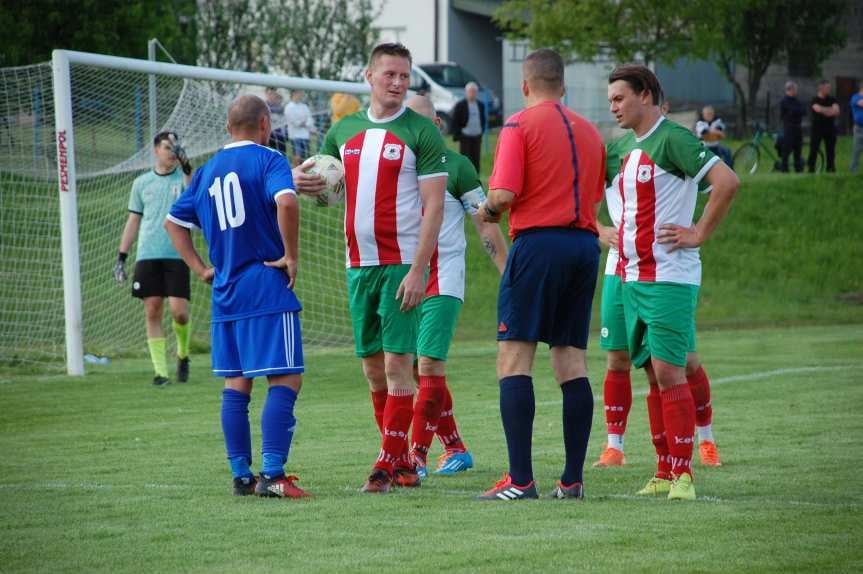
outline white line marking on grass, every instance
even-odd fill
[[[0,489],[29,490],[57,489],[82,490],[135,489],[139,489],[186,490],[192,487],[188,485],[180,485],[149,483],[142,485],[129,484],[121,485],[94,483],[36,483],[16,484],[8,483],[6,484],[0,484]]]
[[[729,383],[759,380],[783,375],[794,374],[840,371],[855,368],[859,368],[859,365],[850,365],[828,366],[817,366],[777,369],[769,371],[763,371],[739,375],[720,377],[710,379],[710,383],[711,387]],[[559,400],[537,402],[537,405],[560,405],[562,401]],[[641,389],[632,393],[633,396],[646,396],[648,392],[646,389]],[[602,394],[594,394],[595,400],[603,400]]]

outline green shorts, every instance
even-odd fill
[[[638,368],[642,367],[651,356],[681,367],[685,367],[687,353],[695,350],[695,313],[699,287],[694,285],[671,283],[627,282],[622,284],[622,296],[629,354],[633,365]]]
[[[439,295],[425,299],[421,306],[419,334],[417,346],[417,356],[423,356],[446,362],[452,338],[454,334],[459,313],[462,305],[462,301],[452,296]]]
[[[350,311],[355,341],[356,354],[360,357],[371,356],[381,351],[397,353],[415,353],[417,346],[417,338],[419,322],[419,307],[403,313],[400,309],[401,301],[395,298],[399,285],[410,268],[407,264],[373,266],[347,269],[347,279]]]
[[[600,348],[611,351],[628,349],[626,326],[624,315],[622,294],[621,289],[622,281],[619,276],[605,274],[603,278],[603,285],[601,299],[601,315]]]

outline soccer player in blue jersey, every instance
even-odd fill
[[[229,107],[227,128],[233,140],[197,171],[188,188],[171,209],[165,225],[179,254],[200,279],[212,284],[212,373],[225,378],[221,417],[228,459],[231,467],[235,495],[299,498],[310,495],[294,484],[298,477],[284,474],[296,422],[293,412],[304,370],[299,317],[301,306],[293,290],[297,271],[299,212],[290,165],[281,154],[266,147],[271,128],[269,111],[264,101],[256,96],[246,95],[238,97]],[[262,415],[262,470],[257,480],[250,469],[252,458],[248,407],[253,380],[257,376],[268,376],[269,391]],[[213,267],[207,267],[193,247],[190,231],[194,226],[203,230]]]

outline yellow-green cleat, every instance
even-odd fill
[[[637,495],[644,496],[653,496],[664,495],[670,492],[672,481],[670,480],[660,478],[653,476],[643,488],[636,493]]]
[[[670,489],[668,493],[668,500],[687,500],[694,501],[696,498],[695,488],[693,480],[689,473],[684,473],[671,481]]]

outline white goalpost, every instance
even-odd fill
[[[145,339],[142,307],[129,295],[129,287],[113,284],[110,272],[127,212],[126,205],[132,180],[152,167],[152,131],[177,131],[190,158],[198,167],[229,140],[224,128],[228,104],[238,93],[263,92],[263,87],[304,91],[316,125],[309,152],[316,151],[330,122],[329,99],[334,92],[364,95],[369,89],[363,84],[214,69],[55,49],[49,71],[46,65],[0,70],[0,156],[7,155],[7,162],[0,158],[0,210],[18,208],[0,216],[0,274],[5,280],[0,292],[0,363],[46,363],[64,358],[66,371],[72,376],[85,373],[84,353],[120,355],[142,351]],[[300,286],[298,290],[303,306],[304,338],[311,345],[345,345],[351,340],[344,289],[344,252],[341,225],[343,207],[321,207],[302,201]],[[193,277],[192,318],[196,339],[208,341],[209,290]],[[62,255],[62,320],[57,302],[55,249]],[[59,235],[46,221],[52,201],[60,216]],[[17,227],[16,221],[27,217],[33,225]],[[46,265],[33,263],[40,252]],[[22,233],[33,233],[32,241],[24,240]],[[63,320],[62,341],[56,325]],[[53,144],[44,135],[54,133]],[[196,244],[205,249],[199,236]],[[52,88],[53,99],[45,95]]]

